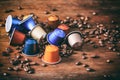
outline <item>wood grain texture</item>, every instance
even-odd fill
[[[33,61],[35,61],[39,63],[41,65],[32,67],[35,68],[35,74],[28,74],[22,70],[23,71],[18,72],[12,71],[13,72],[7,71],[7,67],[12,65],[9,62],[8,57],[3,57],[1,53],[1,52],[5,50],[5,48],[9,46],[9,39],[7,35],[6,34],[4,27],[0,27],[0,63],[2,63],[5,65],[2,67],[0,67],[0,74],[2,74],[4,72],[8,72],[12,75],[6,77],[0,76],[0,80],[120,80],[120,57],[116,56],[116,52],[110,52],[107,48],[101,47],[95,49],[89,44],[85,44],[83,47],[82,51],[75,51],[73,55],[67,58],[62,58],[62,62],[60,64],[54,65],[48,65],[47,67],[43,67],[41,66],[42,62],[41,59],[40,59],[36,57],[27,57],[29,58]],[[39,17],[38,20],[38,21],[42,21],[46,22],[48,16],[52,14],[55,14],[59,16],[61,20],[68,16],[75,18],[76,18],[76,14],[80,14],[86,16],[90,16],[91,18],[90,22],[93,24],[98,23],[103,23],[109,26],[110,26],[111,20],[113,20],[119,24],[120,18],[119,20],[120,14],[120,1],[118,0],[71,0],[0,0],[0,19],[5,20],[6,18],[9,14],[14,15],[20,16],[21,14],[26,15],[30,13],[33,13]],[[82,62],[81,63],[87,64],[92,68],[96,70],[93,72],[87,72],[83,66],[77,66],[74,64],[78,61]],[[82,55],[80,55],[84,52],[86,52],[88,58],[85,60],[81,59]],[[89,57],[94,54],[97,54],[101,57],[97,59],[93,59]],[[13,12],[7,13],[3,12],[7,9],[12,9],[15,11]],[[13,57],[14,57],[16,53],[16,51],[14,47],[11,48],[14,49],[14,52],[10,54],[12,58]],[[113,63],[109,64],[106,63],[107,58],[108,59],[110,59],[114,61]],[[111,75],[110,79],[107,78],[107,79],[102,76],[104,75]],[[44,12],[44,11],[48,10],[51,14],[46,15]],[[19,10],[17,9],[19,5],[23,7],[23,10]],[[97,15],[95,16],[92,15],[92,12],[97,12]],[[59,11],[52,11],[50,10],[54,8],[55,8]],[[1,21],[0,23],[4,23],[4,21]],[[95,41],[97,41],[96,38]]]

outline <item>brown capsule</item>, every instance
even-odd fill
[[[79,61],[75,63],[77,66],[82,64],[81,63],[81,61],[80,63]]]
[[[43,63],[40,65],[43,67],[47,67],[47,64]]]

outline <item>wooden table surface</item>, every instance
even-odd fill
[[[91,46],[91,44],[84,44],[82,51],[74,51],[73,55],[67,58],[63,57],[61,63],[60,63],[56,65],[49,65],[46,67],[42,67],[41,64],[44,63],[37,57],[27,57],[33,61],[35,61],[41,65],[37,66],[33,66],[34,69],[35,67],[35,73],[33,74],[28,74],[22,70],[22,71],[15,72],[17,71],[8,71],[6,67],[11,66],[7,57],[2,56],[1,52],[5,50],[5,48],[9,46],[9,39],[6,32],[4,27],[0,27],[0,63],[2,63],[5,65],[2,67],[0,67],[0,74],[4,73],[2,72],[6,72],[10,73],[10,76],[4,77],[5,76],[0,76],[0,80],[26,80],[24,79],[31,80],[120,80],[120,57],[119,57],[115,54],[118,52],[113,52],[109,50],[105,47],[100,47],[96,49]],[[48,16],[52,14],[55,14],[59,16],[61,20],[68,16],[75,18],[77,14],[90,17],[90,22],[93,24],[97,23],[101,23],[106,24],[110,26],[111,20],[114,20],[119,26],[120,16],[120,5],[119,7],[120,1],[118,0],[70,0],[0,0],[0,20],[5,20],[6,17],[10,14],[14,16],[16,16],[14,15],[20,16],[21,14],[26,15],[30,13],[33,13],[38,16],[38,21],[42,21],[45,22]],[[89,66],[95,70],[96,71],[91,72],[87,72],[85,68],[81,65],[80,66],[76,66],[75,64],[78,60],[79,61],[84,64],[88,64]],[[100,56],[100,58],[94,59],[89,57],[94,54],[96,54]],[[14,57],[16,53],[15,47],[10,46],[14,49],[14,52],[10,54],[10,57]],[[82,58],[82,53],[84,52],[86,53],[88,58],[84,60]],[[6,9],[13,9],[14,11],[15,12],[5,13],[5,11]],[[110,64],[106,63],[107,58],[108,59],[113,60],[113,63]],[[23,7],[22,11],[17,9],[19,5]],[[110,75],[110,78],[107,78],[107,79],[102,75]],[[44,12],[46,11],[46,10],[50,12],[51,13],[46,15]],[[98,13],[94,16],[91,14],[94,12]],[[55,8],[59,11],[52,11],[53,8]],[[0,23],[4,23],[4,21],[0,21]],[[96,41],[98,40],[96,39],[95,39]],[[27,56],[22,56],[25,57]]]

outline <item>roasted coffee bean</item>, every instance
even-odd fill
[[[23,68],[24,64],[20,64],[19,66],[21,67],[19,68]]]
[[[18,47],[17,45],[16,50],[20,50],[21,49],[19,45]]]
[[[50,14],[50,12],[48,11],[44,11],[44,14]]]
[[[2,52],[2,56],[10,56],[10,54],[8,52],[4,51]]]
[[[87,55],[84,51],[82,54],[83,56]]]
[[[77,66],[82,64],[81,63],[81,61],[80,63],[79,61],[75,63]]]
[[[86,56],[82,56],[82,59],[87,59],[87,57]]]
[[[89,67],[89,65],[85,64],[81,65],[84,67]]]
[[[26,62],[30,62],[31,61],[27,58],[26,57],[24,61]]]
[[[31,70],[31,67],[24,67],[24,71],[27,72]]]
[[[9,47],[5,49],[7,50],[6,51],[9,53],[13,52],[13,49]]]
[[[12,70],[16,71],[20,71],[19,67],[17,66],[16,66],[12,68],[14,69]]]
[[[10,60],[10,62],[12,65],[16,65],[20,64],[21,61],[17,59],[13,59],[15,60]]]
[[[6,71],[5,73],[4,71],[3,76],[8,76],[9,75]]]
[[[97,13],[96,12],[92,12],[92,15],[96,15]]]
[[[22,53],[22,50],[18,50],[18,53]]]
[[[15,57],[18,59],[22,58],[22,57],[20,54]]]
[[[30,65],[37,65],[39,63],[33,62],[31,62]]]
[[[28,62],[24,65],[29,66],[30,66],[30,63]]]
[[[4,24],[2,23],[0,23],[0,27],[4,27]]]
[[[59,11],[55,8],[53,8],[52,11]]]
[[[22,10],[23,8],[20,6],[18,6],[18,10]]]
[[[3,65],[4,64],[0,63],[0,67],[3,67]]]
[[[93,45],[93,48],[98,48],[98,46],[97,45]]]
[[[99,56],[97,55],[92,55],[91,58],[99,58]]]
[[[7,71],[11,71],[15,70],[11,67],[6,68],[9,70]]]
[[[86,71],[88,72],[92,72],[95,71],[91,68],[86,68]]]
[[[3,11],[6,13],[14,12],[14,10],[10,9]]]
[[[115,54],[118,56],[120,56],[120,53],[119,52]]]
[[[47,64],[43,63],[40,65],[43,67],[47,67]]]
[[[34,69],[30,69],[28,72],[28,74],[32,74],[36,71]]]
[[[111,63],[112,61],[108,59],[109,60],[106,60],[107,63]]]

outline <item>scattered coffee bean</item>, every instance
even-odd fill
[[[31,61],[27,58],[26,57],[24,61],[26,62],[30,62]]]
[[[35,72],[34,69],[30,69],[28,72],[28,74],[33,74]]]
[[[89,67],[89,65],[85,64],[81,65],[84,67]]]
[[[9,56],[10,54],[8,52],[4,51],[2,52],[2,56]]]
[[[31,70],[31,67],[24,67],[24,71],[27,72]]]
[[[16,66],[12,68],[14,69],[12,70],[16,71],[20,71],[19,67],[17,66]]]
[[[16,50],[20,50],[21,49],[19,45],[18,47],[17,45]]]
[[[50,14],[50,12],[48,11],[44,11],[44,14]]]
[[[87,59],[87,57],[86,56],[82,56],[82,59]]]
[[[0,23],[0,27],[4,27],[4,24],[2,23]]]
[[[15,57],[18,59],[20,59],[22,56],[20,54]]]
[[[33,62],[31,62],[30,65],[37,65],[39,63]]]
[[[118,56],[120,56],[120,53],[118,52],[115,54]]]
[[[11,67],[6,68],[9,70],[7,71],[11,71],[15,70]]]
[[[93,48],[98,48],[98,46],[97,45],[93,45]]]
[[[53,8],[52,11],[59,11],[55,8]]]
[[[90,72],[95,71],[91,68],[86,68],[87,73],[88,72]]]
[[[6,51],[9,53],[13,52],[13,49],[9,47],[5,49],[7,50]]]
[[[92,15],[96,15],[96,12],[93,12]]]
[[[43,63],[40,65],[43,67],[47,67],[47,64]]]
[[[82,64],[81,63],[81,61],[80,63],[79,61],[75,63],[77,66]]]
[[[3,11],[6,13],[14,12],[14,10],[10,9]]]
[[[4,71],[3,76],[8,76],[9,75],[6,71],[5,73]]]
[[[111,63],[112,61],[108,59],[109,60],[106,60],[107,63]]]
[[[23,8],[20,6],[18,6],[18,10],[22,10]]]
[[[30,66],[30,63],[28,62],[24,65],[29,66]]]
[[[91,58],[99,58],[99,56],[97,55],[92,55]]]

